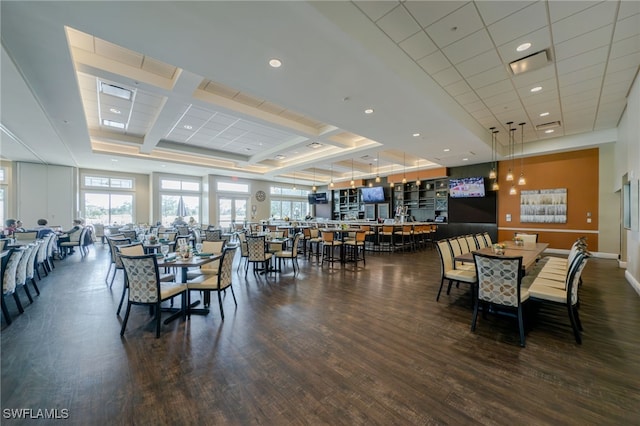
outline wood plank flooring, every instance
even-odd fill
[[[532,309],[527,322],[526,348],[519,347],[516,322],[505,317],[480,318],[475,334],[470,331],[471,311],[468,287],[455,288],[435,302],[440,277],[437,251],[368,255],[366,267],[331,268],[300,259],[301,270],[295,278],[289,264],[284,274],[268,276],[241,273],[233,277],[239,307],[235,308],[229,293],[224,301],[226,321],[222,322],[215,299],[210,314],[164,325],[158,340],[147,308],[133,307],[125,337],[120,337],[121,318],[115,315],[122,287],[120,271],[111,290],[103,281],[109,262],[107,248],[98,244],[83,261],[78,254],[57,263],[53,274],[39,282],[42,293],[31,306],[20,292],[26,312],[17,316],[12,298],[6,299],[15,321],[1,330],[2,425],[34,422],[5,418],[5,408],[69,409],[65,424],[208,425],[370,425],[475,424],[498,425],[623,425],[640,423],[640,299],[613,260],[590,259],[583,275],[581,314],[584,330],[582,346],[575,343],[565,309]]]

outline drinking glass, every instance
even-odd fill
[[[200,253],[202,250],[203,244],[201,243],[196,243],[195,247],[197,252]]]
[[[169,247],[170,246],[162,244],[160,249],[162,254],[166,257],[168,255],[169,251]]]

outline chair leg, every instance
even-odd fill
[[[522,305],[518,305],[518,321],[519,329],[520,341],[520,345],[521,347],[525,347],[525,338],[524,331],[523,316]]]
[[[437,296],[436,301],[439,301],[439,296],[440,298],[441,293],[444,283],[444,277],[442,277],[440,285]]]
[[[13,295],[14,299],[16,303],[18,309],[21,314],[24,313],[24,309],[23,308],[20,300],[18,295],[14,290]]]
[[[218,295],[219,307],[221,315],[221,318],[224,322],[224,314],[222,302],[221,296],[221,292],[219,291],[218,290],[217,295]]]
[[[108,279],[111,272],[112,266],[115,264],[112,262],[110,262],[107,272],[106,276],[105,277],[105,284],[109,284],[109,279]]]
[[[125,277],[125,282],[124,282],[122,295],[119,303],[117,311],[117,315],[119,315],[124,301],[126,292],[128,288],[128,284],[126,276]]]
[[[160,303],[159,301],[156,305],[155,319],[156,323],[156,338],[160,337],[161,317],[161,308]]]
[[[125,331],[131,308],[131,304],[129,303],[127,303],[127,307],[125,312],[125,316],[123,320],[123,323],[121,329],[120,335],[123,336]]]
[[[2,294],[1,305],[2,312],[6,322],[7,322],[7,325],[10,325],[12,322],[11,317],[7,308],[4,296]]]
[[[573,330],[576,343],[580,344],[582,343],[581,338],[581,336],[576,319],[574,316],[574,311],[572,306],[568,306],[568,311],[571,324]]]
[[[23,287],[26,294],[31,304],[33,303],[33,299],[31,294],[25,282],[22,286]]]
[[[38,287],[34,278],[31,278],[31,282],[35,290],[37,295],[39,296],[40,295],[40,291]]]
[[[476,299],[475,301],[471,329],[472,332],[475,331],[480,302],[479,299]]]

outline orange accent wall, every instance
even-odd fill
[[[572,232],[573,231],[597,231],[599,227],[598,211],[599,201],[599,150],[592,149],[525,158],[522,165],[527,184],[523,186],[517,186],[517,180],[521,172],[520,160],[499,162],[498,168],[500,189],[498,195],[498,237],[500,241],[513,239],[515,230],[506,230],[502,228],[510,228],[539,233],[539,242],[549,242],[550,248],[569,249],[578,236],[587,236],[590,251],[598,251],[598,233]],[[562,224],[542,223],[520,223],[520,190],[552,189],[567,188],[567,223]],[[507,172],[513,166],[514,182],[518,191],[518,195],[508,195],[512,183],[505,180]],[[591,223],[587,223],[587,212],[591,213]],[[506,221],[506,214],[511,214],[511,222]],[[545,230],[561,231],[551,232]]]
[[[408,181],[415,181],[418,176],[422,180],[441,178],[446,178],[448,175],[447,168],[443,167],[439,167],[441,168],[436,168],[424,170],[420,170],[419,172],[413,171],[407,172],[406,177]],[[405,175],[402,173],[387,176],[387,182],[400,183]]]

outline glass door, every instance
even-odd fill
[[[247,198],[223,197],[218,197],[218,223],[221,228],[230,228],[234,222],[243,222],[246,220],[248,200]]]

